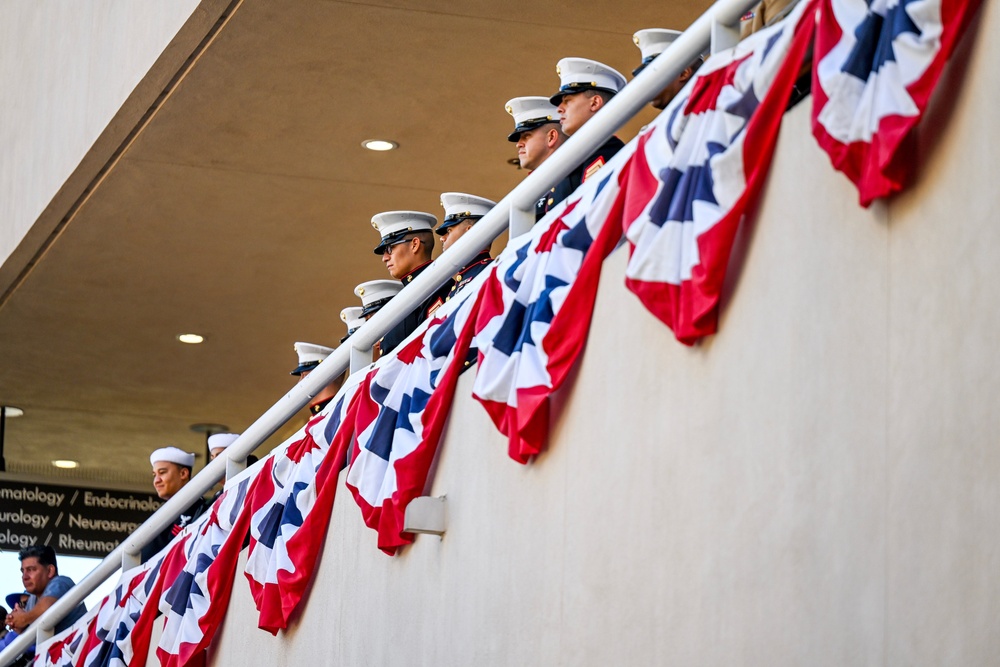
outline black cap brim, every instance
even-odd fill
[[[435,233],[442,236],[452,227],[462,222],[468,221],[474,223],[483,216],[478,215],[470,215],[466,216],[462,216],[453,218],[445,219],[439,227],[435,229]]]
[[[604,87],[593,86],[586,84],[568,84],[560,88],[558,92],[549,98],[549,102],[555,106],[559,106],[566,95],[578,94],[589,90],[593,90],[603,92],[613,96],[618,92]]]
[[[659,54],[655,54],[644,59],[639,66],[632,70],[632,73],[634,77],[643,71]]]
[[[400,230],[387,236],[383,237],[379,245],[374,248],[374,254],[381,256],[387,247],[402,241],[411,230]]]
[[[527,121],[516,126],[513,132],[508,135],[508,141],[515,143],[520,140],[520,135],[524,132],[539,128],[551,123],[559,124],[559,118],[550,120],[548,119],[537,121]]]
[[[362,316],[367,316],[376,312],[393,298],[392,296],[386,298],[375,301],[366,306],[363,306],[362,312]]]
[[[299,376],[304,372],[314,370],[318,366],[320,362],[317,361],[313,362],[309,362],[303,363],[298,366],[289,374]]]

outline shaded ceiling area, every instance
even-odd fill
[[[46,474],[53,459],[77,459],[80,478],[146,480],[149,452],[168,443],[203,454],[204,438],[189,425],[211,421],[241,432],[292,385],[293,342],[300,340],[335,346],[345,331],[338,312],[357,301],[352,288],[361,281],[389,277],[372,250],[378,239],[368,220],[375,212],[399,209],[424,210],[441,217],[440,192],[467,192],[499,200],[526,175],[508,163],[516,151],[505,139],[513,124],[503,105],[514,96],[551,94],[559,87],[554,64],[565,56],[593,57],[627,73],[640,62],[630,35],[644,27],[686,28],[710,3],[583,2],[368,2],[246,0],[0,310],[0,403],[24,408],[25,415],[6,424],[7,470]],[[398,141],[399,150],[375,154],[360,147],[369,137]],[[626,141],[654,116],[649,109],[618,133]],[[267,451],[304,422],[304,415],[260,447]],[[205,335],[205,344],[180,345],[175,336],[186,331]]]

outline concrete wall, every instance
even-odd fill
[[[731,282],[720,333],[695,349],[684,348],[623,289],[623,252],[608,260],[586,356],[557,406],[550,449],[528,467],[515,464],[480,406],[468,398],[472,377],[463,377],[432,492],[447,495],[451,520],[444,540],[424,536],[394,559],[381,554],[347,491],[338,498],[318,574],[300,617],[278,639],[256,629],[249,591],[241,575],[212,662],[216,665],[476,665],[995,665],[1000,643],[996,627],[1000,602],[1000,447],[1000,357],[994,351],[1000,323],[1000,230],[993,212],[1000,200],[991,176],[998,172],[1000,62],[986,47],[960,53],[965,82],[938,95],[950,108],[933,112],[919,150],[923,177],[907,195],[864,211],[852,186],[832,169],[809,135],[806,104],[788,114],[759,222],[743,239],[740,278]],[[978,47],[1000,24],[997,5],[986,4]]]
[[[0,296],[34,257],[90,183],[216,20],[224,3],[194,0],[146,0],[142,2],[91,0],[85,2],[0,0],[0,157]]]

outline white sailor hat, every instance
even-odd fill
[[[441,204],[445,211],[445,217],[441,225],[435,230],[437,234],[444,235],[448,229],[462,221],[468,220],[473,222],[481,218],[497,204],[485,198],[463,193],[448,192],[441,194]]]
[[[363,313],[363,308],[359,306],[351,306],[343,309],[340,314],[341,319],[345,324],[347,328],[347,334],[341,338],[341,343],[345,342],[352,334],[365,323],[366,319]]]
[[[315,344],[303,342],[295,342],[294,349],[298,356],[298,365],[290,374],[298,376],[307,371],[311,371],[330,355],[334,350],[331,348]]]
[[[382,255],[385,248],[402,241],[408,233],[419,231],[431,231],[437,223],[437,218],[429,213],[413,211],[391,211],[377,214],[371,218],[372,227],[381,235],[381,242],[374,250],[375,255]]]
[[[150,464],[154,466],[157,461],[162,461],[175,463],[183,467],[193,468],[195,460],[195,454],[184,451],[176,447],[170,446],[155,450],[150,456]]]
[[[355,288],[354,292],[362,301],[363,306],[361,316],[367,316],[376,312],[392,298],[402,290],[403,286],[400,281],[383,279],[370,281],[360,284]]]
[[[682,34],[680,31],[664,29],[643,29],[633,34],[633,42],[640,49],[642,61],[640,65],[632,71],[634,76],[638,75],[650,62],[663,52]]]
[[[215,433],[207,437],[207,444],[210,451],[218,449],[224,449],[232,445],[239,436],[239,434],[229,433]]]
[[[556,72],[561,81],[561,86],[558,92],[549,98],[550,103],[558,106],[561,102],[564,95],[578,93],[587,90],[598,90],[615,94],[621,90],[626,83],[624,76],[612,68],[599,62],[581,58],[564,58],[557,63]]]
[[[547,97],[519,97],[509,100],[505,106],[505,111],[513,117],[515,124],[514,131],[508,135],[508,141],[513,142],[519,141],[522,132],[535,129],[549,123],[559,123],[560,119],[556,107],[548,101]]]

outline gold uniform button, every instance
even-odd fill
[[[461,274],[457,274],[453,277],[456,282],[461,281],[462,277],[462,275]]]

